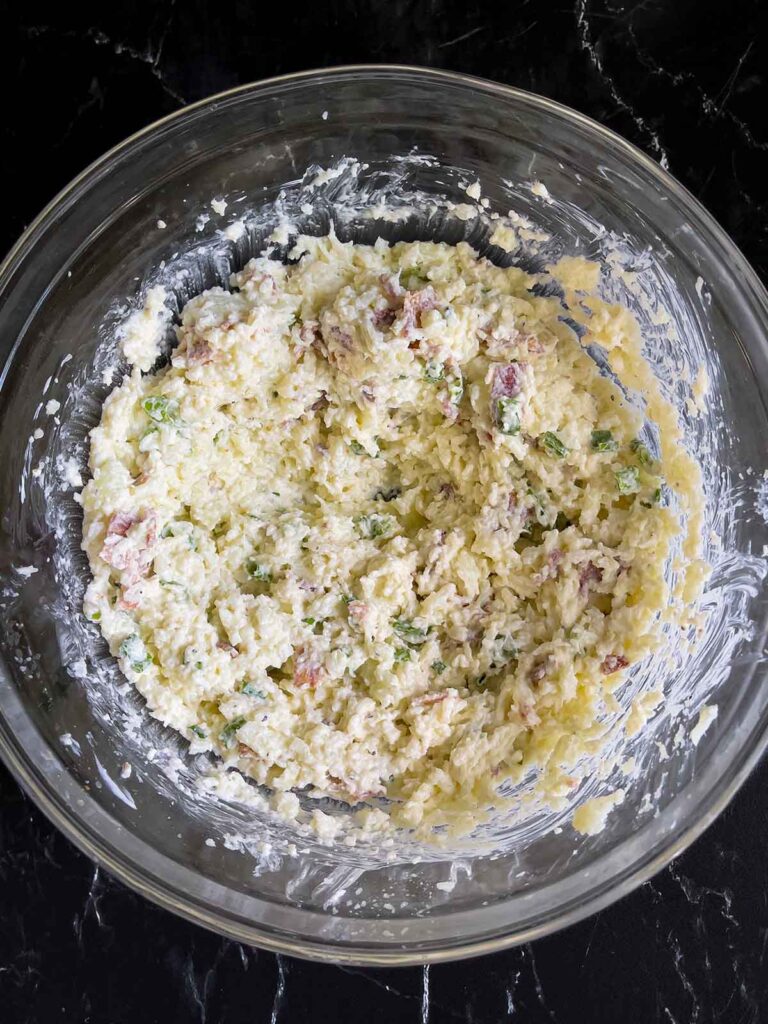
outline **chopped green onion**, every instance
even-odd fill
[[[406,288],[410,289],[418,286],[418,285],[427,283],[429,279],[425,274],[421,265],[417,265],[413,267],[403,268],[400,272],[400,278]]]
[[[194,668],[199,671],[202,670],[203,666],[203,662],[201,661],[196,661],[194,665]]]
[[[356,440],[352,440],[349,445],[349,446],[354,454],[359,455],[367,454],[366,450],[360,442]]]
[[[652,465],[654,460],[646,444],[639,439],[635,439],[630,443],[630,447],[641,465],[647,467]]]
[[[150,419],[157,423],[170,424],[174,424],[178,422],[179,416],[179,410],[178,403],[163,396],[151,396],[144,399],[141,404]]]
[[[189,730],[198,737],[202,739],[206,739],[206,734],[202,727],[198,725],[192,725]]]
[[[606,430],[594,429],[591,435],[591,447],[593,451],[600,452],[609,452],[618,450],[618,444],[614,438],[610,430]]]
[[[361,538],[368,539],[375,539],[379,537],[388,536],[393,532],[394,526],[394,520],[389,516],[370,514],[365,514],[354,517],[353,521]]]
[[[447,667],[446,663],[441,660],[437,660],[432,663],[431,668],[436,674],[441,675],[445,671]]]
[[[306,617],[301,619],[301,621],[306,624],[312,626],[314,626],[316,619],[313,617]]]
[[[662,503],[663,493],[663,488],[660,486],[653,491],[649,500],[641,503],[645,508],[651,508],[659,505]]]
[[[227,746],[231,745],[236,733],[246,722],[246,718],[243,716],[238,716],[226,725],[222,730],[220,734],[220,738]]]
[[[261,690],[256,688],[255,684],[250,682],[246,682],[241,686],[240,691],[242,694],[264,700],[266,699],[266,694]]]
[[[502,434],[509,435],[517,434],[520,430],[519,402],[514,398],[506,397],[499,397],[496,401],[496,410],[495,414],[496,424],[499,430]]]
[[[410,620],[398,619],[393,620],[393,628],[398,637],[411,646],[417,646],[422,644],[426,641],[428,630],[417,627]]]
[[[446,369],[445,374],[449,402],[456,407],[460,404],[464,393],[464,385],[462,373],[458,366],[451,366]]]
[[[620,494],[629,494],[636,493],[639,488],[639,470],[635,467],[627,467],[620,470],[616,471],[615,475],[617,487]]]
[[[121,644],[119,650],[120,655],[126,659],[132,669],[136,672],[142,672],[151,664],[152,660],[146,649],[144,642],[139,636],[135,634],[124,639]]]
[[[444,379],[445,375],[445,367],[443,363],[440,363],[430,359],[425,365],[424,375],[425,379],[433,383],[436,383]]]
[[[346,605],[349,605],[354,599],[355,598],[351,595],[342,595],[341,598],[342,602]]]
[[[411,650],[405,647],[400,647],[395,650],[394,655],[394,662],[407,662],[411,660],[412,654]]]
[[[555,432],[545,431],[538,439],[542,447],[553,457],[562,458],[566,456],[569,450]]]
[[[95,622],[100,621],[101,617],[101,611],[97,610],[92,613],[90,617],[90,621]]]
[[[245,566],[245,570],[249,577],[258,581],[268,583],[272,582],[273,577],[271,572],[268,568],[252,558],[246,561]]]

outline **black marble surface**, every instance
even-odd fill
[[[573,106],[626,136],[666,166],[714,213],[764,278],[768,277],[768,5],[762,0],[543,0],[338,0],[269,5],[256,0],[131,2],[0,4],[0,186],[0,248],[6,248],[54,193],[101,152],[144,124],[203,96],[254,79],[305,68],[352,62],[400,62],[455,69],[523,87]],[[470,1022],[694,1024],[768,1021],[768,767],[764,763],[716,824],[666,871],[614,907],[561,934],[488,958],[424,969],[368,970],[323,966],[280,958],[218,938],[157,909],[100,872],[57,833],[0,768],[0,1020],[14,1024],[58,1021],[108,1024],[169,1022],[298,1024],[311,1021]]]

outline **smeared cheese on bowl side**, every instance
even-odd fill
[[[149,374],[165,314],[156,288],[128,330],[124,347],[137,365],[107,399],[91,440],[91,479],[83,491],[84,541],[93,575],[84,606],[155,716],[188,739],[192,752],[209,751],[277,793],[275,808],[289,819],[300,810],[294,791],[377,806],[362,813],[371,822],[413,827],[476,822],[499,800],[498,786],[539,766],[541,788],[551,802],[563,801],[579,783],[577,761],[603,743],[605,710],[628,668],[660,646],[662,621],[674,604],[663,574],[673,541],[684,529],[679,509],[696,510],[699,489],[697,466],[664,433],[658,459],[639,436],[645,420],[583,348],[597,342],[631,379],[645,381],[637,327],[628,311],[587,294],[594,276],[584,261],[562,261],[560,280],[578,298],[567,314],[586,330],[581,340],[566,322],[561,301],[530,291],[537,279],[516,268],[497,268],[464,244],[414,243],[355,245],[331,237],[299,239],[289,266],[261,256],[232,277],[232,291],[214,288],[185,305],[170,366]],[[656,395],[650,408],[672,436],[675,413]]]

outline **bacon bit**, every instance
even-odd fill
[[[435,694],[426,694],[416,698],[412,702],[413,705],[421,707],[426,707],[441,703],[448,697],[448,693],[446,692]]]
[[[518,708],[518,712],[523,723],[530,728],[538,723],[540,719],[534,710],[532,705],[527,704],[523,704]]]
[[[353,339],[349,332],[345,331],[336,325],[332,325],[329,330],[331,337],[343,348],[347,351],[351,351],[353,347]]]
[[[116,536],[125,537],[131,526],[140,521],[140,517],[137,513],[125,512],[117,512],[112,515],[108,523],[106,534],[107,537]]]
[[[315,344],[320,339],[320,326],[318,322],[314,320],[308,320],[303,323],[299,331],[299,336],[302,343],[308,346]]]
[[[362,624],[370,614],[370,609],[369,605],[362,601],[354,600],[349,603],[348,608],[348,613],[350,617],[360,624]]]
[[[375,402],[375,396],[373,388],[369,385],[365,384],[361,386],[361,392],[362,396],[366,401],[371,402]]]
[[[527,367],[525,363],[514,362],[504,365],[497,365],[494,369],[491,391],[491,397],[495,399],[500,397],[513,398],[518,396],[522,392]]]
[[[151,548],[156,539],[156,517],[154,511],[139,514],[131,513],[117,513],[112,516],[108,524],[105,539],[100,555],[107,564],[123,573],[122,585],[127,588],[138,582],[147,572],[151,564],[153,556]],[[134,546],[128,535],[131,528],[145,524],[144,542]]]
[[[543,662],[533,667],[530,673],[530,679],[532,683],[539,683],[546,677],[548,670],[548,666],[546,662]]]
[[[373,309],[372,320],[374,326],[379,329],[391,327],[397,315],[397,310],[390,308]]]
[[[600,668],[601,672],[606,675],[611,675],[625,668],[629,665],[629,660],[622,655],[610,654],[601,662]]]
[[[579,593],[581,597],[586,597],[590,589],[589,585],[591,581],[600,582],[603,577],[603,571],[590,560],[581,571],[579,577]]]
[[[559,573],[559,566],[563,558],[563,550],[556,548],[549,553],[547,560],[548,567],[550,571],[550,575],[556,577]]]
[[[116,605],[119,609],[124,611],[135,610],[139,605],[142,594],[142,588],[138,583],[133,585],[123,588],[120,595],[117,600]]]
[[[525,339],[528,352],[534,354],[541,354],[545,350],[542,342],[534,335],[528,335]]]
[[[205,340],[196,340],[192,345],[188,345],[186,352],[186,361],[189,366],[195,366],[209,364],[214,360],[215,354],[209,342]]]
[[[297,686],[307,686],[314,688],[318,683],[321,677],[322,671],[321,665],[313,658],[311,653],[302,648],[297,653],[295,658],[294,681]]]
[[[401,300],[405,292],[399,281],[399,275],[392,275],[382,274],[379,279],[382,289],[387,297],[391,301],[396,303]]]
[[[430,285],[417,291],[406,293],[403,300],[402,321],[402,335],[410,339],[415,328],[421,327],[421,314],[436,307],[438,303],[437,297],[433,287]]]
[[[220,640],[217,644],[218,649],[229,654],[230,658],[234,659],[239,656],[239,652],[236,647],[228,643]]]

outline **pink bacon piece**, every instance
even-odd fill
[[[603,571],[590,560],[579,573],[579,592],[581,597],[586,597],[590,591],[590,582],[600,582],[603,577]]]
[[[313,657],[311,652],[301,648],[297,653],[295,658],[294,677],[294,681],[297,686],[314,688],[320,680],[322,673],[322,667],[318,661]]]
[[[189,345],[186,352],[186,361],[189,366],[196,366],[205,365],[213,362],[215,355],[214,351],[209,342],[205,340],[196,340],[193,344]]]
[[[491,397],[495,399],[503,397],[508,398],[515,398],[522,392],[528,364],[515,362],[504,365],[497,365],[494,369],[491,390]]]
[[[437,307],[438,301],[434,289],[431,285],[417,291],[406,293],[403,300],[403,308],[401,316],[403,337],[411,338],[415,329],[421,326],[421,314]]]
[[[381,329],[391,327],[397,315],[397,311],[392,308],[379,308],[373,310],[372,317],[372,322],[376,328]]]
[[[433,694],[426,694],[414,699],[412,703],[414,706],[421,707],[428,707],[433,706],[446,700],[449,695],[445,692],[441,693]]]
[[[152,547],[156,539],[156,517],[154,511],[139,514],[124,512],[115,513],[109,521],[103,546],[100,555],[106,563],[122,573],[121,583],[126,588],[132,587],[147,573],[153,558]],[[144,537],[136,538],[128,535],[138,527],[144,527]],[[134,543],[135,538],[139,543]]]
[[[600,668],[601,672],[606,675],[611,675],[625,668],[629,665],[629,660],[622,655],[610,654],[601,662]]]
[[[354,600],[349,603],[348,608],[349,617],[359,624],[363,624],[368,617],[370,612],[370,608],[368,604],[362,601]]]

